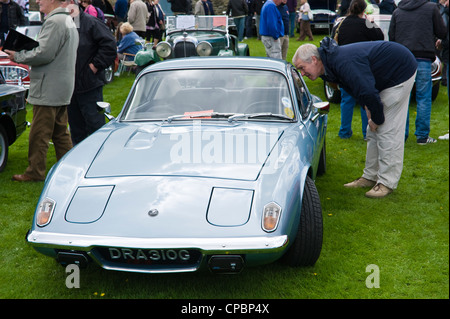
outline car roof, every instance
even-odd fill
[[[163,70],[184,69],[213,68],[239,68],[262,69],[278,71],[284,73],[286,72],[287,62],[283,60],[260,57],[221,57],[214,56],[210,57],[195,57],[170,59],[156,63],[145,69],[144,73]]]

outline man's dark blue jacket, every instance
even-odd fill
[[[341,46],[338,46],[336,42],[327,36],[322,40],[319,49],[319,53],[325,69],[325,74],[321,77],[326,81],[338,84],[352,96],[362,105],[367,107],[371,113],[371,117],[373,122],[379,125],[384,123],[383,105],[380,98],[379,93],[385,89],[393,87],[402,83],[409,79],[415,74],[417,67],[416,59],[408,49],[402,45],[393,42],[381,41],[359,42]]]

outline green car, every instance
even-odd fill
[[[238,42],[237,37],[229,33],[228,28],[228,16],[205,16],[179,15],[166,17],[166,37],[165,41],[160,42],[154,47],[150,44],[146,45],[144,50],[139,51],[136,55],[135,62],[139,69],[137,73],[147,66],[161,60],[195,56],[250,56],[249,48],[247,44]]]

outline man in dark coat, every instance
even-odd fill
[[[105,84],[105,69],[113,64],[117,55],[117,49],[116,42],[114,37],[106,25],[98,19],[81,11],[77,17],[74,13],[79,35],[79,44],[77,52],[75,82],[75,89],[68,109],[69,123],[73,146],[80,142],[105,124],[105,116],[97,111],[97,102],[103,100],[103,87]],[[78,0],[73,0],[72,3],[77,5]]]

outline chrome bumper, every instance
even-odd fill
[[[226,256],[230,257],[238,255],[249,254],[266,254],[282,252],[287,246],[289,241],[287,235],[268,237],[246,237],[224,238],[161,238],[151,239],[105,236],[72,235],[57,233],[47,233],[36,231],[32,231],[27,234],[26,238],[27,242],[37,250],[44,249],[52,249],[66,251],[58,254],[69,255],[74,258],[80,257],[84,262],[83,254],[89,256],[104,269],[120,271],[126,271],[146,273],[164,273],[187,272],[197,271],[201,266],[201,261],[205,258],[200,258],[200,263],[181,268],[167,267],[148,268],[142,267],[131,267],[115,264],[108,261],[103,258],[96,252],[96,248],[103,247],[108,247],[138,249],[159,249],[163,250],[178,249],[189,249],[198,250],[203,257],[208,256]]]
[[[160,249],[170,249],[185,248],[198,249],[204,253],[223,253],[228,252],[244,254],[247,253],[267,253],[276,252],[285,248],[288,243],[288,235],[268,237],[246,237],[224,238],[149,238],[151,239],[107,236],[75,235],[71,235],[59,233],[48,233],[32,231],[26,237],[28,243],[35,247],[40,247],[88,251],[95,247],[115,247],[143,249],[149,248]]]

